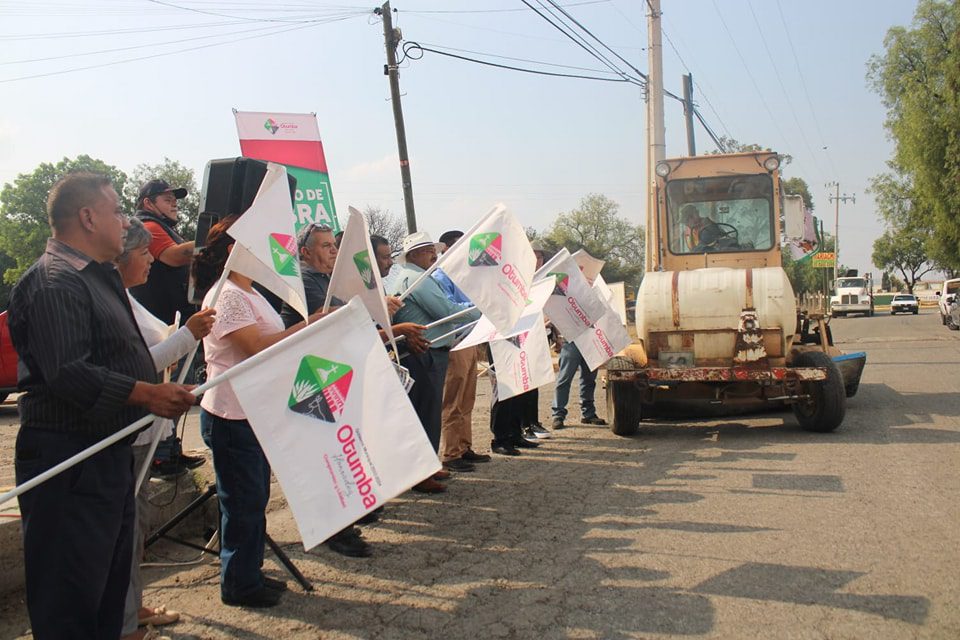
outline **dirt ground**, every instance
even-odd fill
[[[181,610],[183,621],[163,630],[174,639],[549,638],[960,638],[960,511],[955,500],[960,490],[960,404],[955,374],[960,363],[960,341],[939,327],[931,314],[908,318],[846,319],[833,329],[849,349],[866,350],[870,357],[859,395],[848,403],[846,424],[833,435],[802,432],[790,413],[682,422],[645,422],[635,438],[617,438],[605,427],[579,426],[575,390],[571,402],[571,428],[557,433],[545,446],[516,458],[501,457],[450,480],[448,493],[432,496],[407,493],[388,503],[382,522],[363,528],[376,553],[369,559],[344,558],[321,546],[305,553],[277,485],[268,519],[269,531],[316,588],[305,593],[269,555],[265,568],[272,577],[288,579],[291,589],[277,608],[261,611],[227,608],[219,602],[217,559],[166,543],[153,547],[150,560],[194,560],[193,565],[147,568],[145,602]],[[22,592],[0,604],[0,638],[29,638]],[[488,383],[482,377],[473,425],[475,449],[488,452]],[[541,394],[541,419],[547,423],[552,390]],[[603,391],[597,388],[598,409],[604,415]]]

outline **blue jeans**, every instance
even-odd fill
[[[266,520],[265,513],[270,491],[270,469],[269,464],[251,427],[246,420],[228,420],[202,410],[200,417],[202,439],[212,450],[221,517],[220,529],[221,547],[221,596],[227,598],[241,598],[263,589],[262,566],[266,541]]]
[[[559,371],[557,377],[555,395],[552,407],[553,418],[566,419],[571,383],[578,368],[580,371],[580,390],[581,412],[583,418],[596,418],[596,410],[594,400],[594,395],[596,384],[597,370],[591,371],[575,344],[571,342],[565,342],[561,349],[559,357]]]

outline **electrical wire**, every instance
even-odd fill
[[[123,35],[172,30],[185,30],[199,28],[230,26],[241,24],[247,24],[247,21],[227,21],[223,22],[210,22],[178,25],[154,26],[92,31],[52,32],[22,35],[22,34],[0,35],[0,41],[15,41],[74,38],[102,36],[107,35]]]
[[[595,35],[554,0],[546,0],[553,6],[575,24],[583,31],[630,68],[641,78],[646,81],[648,79],[646,74],[641,71],[635,66]]]
[[[630,83],[631,79],[582,75],[580,74],[567,74],[537,70],[496,63],[438,50],[412,41],[406,41],[402,47],[404,60],[408,58],[412,60],[418,60],[422,57],[422,53],[418,56],[416,52],[428,52],[460,60],[497,68],[538,75],[554,77],[571,78],[610,82],[625,82]],[[537,64],[550,64],[548,63],[541,63]],[[598,70],[599,73],[604,73]]]
[[[838,175],[838,173],[831,154],[829,153],[817,115],[811,99],[803,72],[790,34],[790,30],[785,19],[780,1],[777,0],[776,4],[787,39],[795,64],[797,72],[800,78],[802,88],[817,131],[822,149],[824,151],[834,175]]]
[[[436,47],[448,51],[452,51],[462,53],[467,53],[518,62],[524,62],[546,66],[561,68],[599,73],[612,73],[612,72],[599,69],[554,63],[545,62],[531,59],[512,57],[472,50],[462,49],[441,45],[434,43],[418,43],[430,47]]]
[[[175,54],[221,46],[254,39],[271,36],[294,31],[306,29],[318,26],[323,23],[315,22],[307,24],[301,24],[291,27],[278,28],[270,33],[253,35],[217,43],[213,43],[180,49],[173,51],[96,64],[22,76],[12,78],[0,79],[0,84],[32,79],[61,75],[69,73],[113,66],[138,61],[157,58]]]
[[[298,22],[301,20],[291,19],[263,18],[249,18],[242,16],[238,16],[185,6],[164,0],[145,0],[148,2],[159,5],[211,16],[241,20],[261,22],[276,22],[280,23],[291,22]],[[365,15],[371,12],[369,9],[354,9],[347,15]]]
[[[464,10],[405,10],[404,13],[425,14],[473,14],[496,13],[521,12],[529,10],[522,8],[506,8],[504,9],[486,9]],[[578,2],[572,2],[562,6],[569,7],[607,3],[612,0],[585,0]]]

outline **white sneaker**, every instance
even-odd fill
[[[552,437],[552,434],[545,428],[540,424],[536,424],[530,427],[530,429],[535,436],[539,439],[548,439]]]

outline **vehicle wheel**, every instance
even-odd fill
[[[633,435],[638,431],[641,411],[639,394],[630,382],[607,382],[607,415],[610,419],[610,428],[613,433],[620,436],[628,436]]]
[[[794,360],[792,366],[800,368],[805,367],[821,367],[827,369],[827,380],[801,383],[801,390],[811,397],[793,404],[793,411],[801,427],[805,430],[819,432],[830,432],[839,427],[845,416],[845,398],[846,392],[840,372],[831,358],[821,351],[810,351],[799,354]]]
[[[892,309],[891,308],[890,315],[895,315],[896,313],[896,311]]]
[[[871,307],[868,313],[868,317],[873,317],[875,313],[874,310],[875,309]]]
[[[919,309],[914,309],[912,313],[915,315],[918,315]]]

